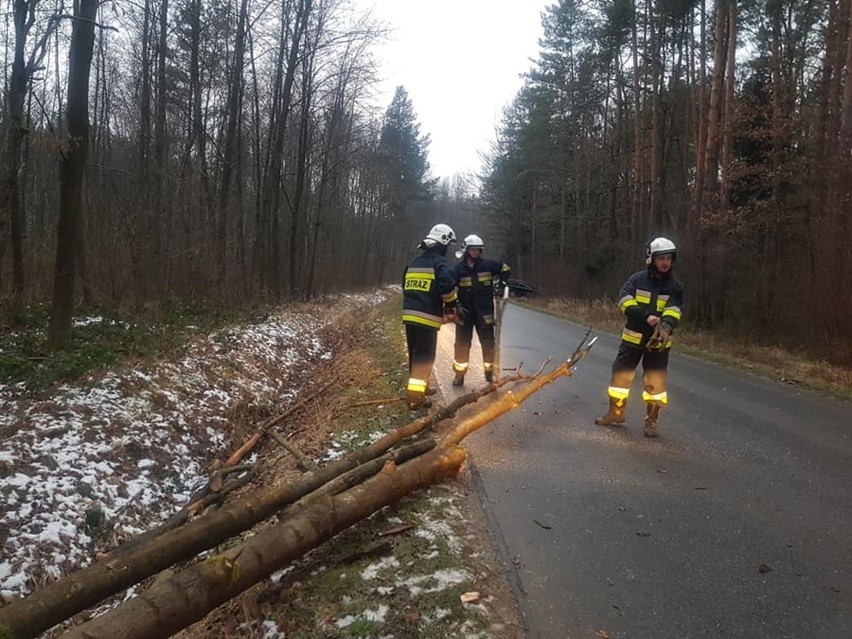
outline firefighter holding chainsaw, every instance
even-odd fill
[[[474,329],[475,329],[482,349],[485,379],[490,384],[494,379],[494,369],[496,352],[495,335],[495,315],[494,298],[495,290],[501,295],[506,288],[511,268],[504,262],[483,258],[484,243],[480,237],[472,234],[466,237],[456,255],[460,260],[454,270],[458,282],[461,304],[465,316],[456,324],[453,367],[455,375],[452,386],[462,386],[469,366],[469,357]]]
[[[463,314],[458,305],[458,293],[452,266],[445,260],[449,245],[455,243],[456,237],[452,228],[445,224],[436,224],[417,247],[423,251],[405,270],[403,278],[403,302],[402,319],[405,326],[408,351],[409,369],[406,397],[410,409],[414,410],[430,405],[425,396],[432,393],[428,383],[436,356],[438,330],[446,320],[456,321],[459,313]]]
[[[643,388],[642,397],[646,405],[646,415],[644,423],[644,436],[652,438],[657,437],[657,425],[660,409],[668,403],[666,387],[667,370],[672,334],[679,324],[683,307],[684,287],[672,272],[677,253],[676,245],[669,238],[657,237],[646,246],[646,269],[630,276],[621,289],[618,306],[627,319],[619,349],[612,367],[612,376],[607,392],[609,399],[609,411],[594,422],[601,426],[614,426],[625,422],[624,415],[636,368],[641,360],[643,364]]]

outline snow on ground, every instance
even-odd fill
[[[223,427],[234,421],[247,404],[282,407],[291,404],[316,364],[333,357],[330,345],[323,342],[322,329],[335,320],[329,304],[318,304],[315,311],[284,311],[256,324],[227,328],[190,341],[183,353],[125,370],[118,370],[58,388],[49,398],[29,399],[19,385],[0,385],[0,598],[23,596],[43,583],[91,563],[96,552],[96,533],[128,537],[155,526],[186,504],[192,493],[207,481],[207,467],[214,458],[229,454]],[[381,302],[386,294],[334,297],[334,309],[358,309]],[[101,318],[79,318],[78,323],[96,322]]]

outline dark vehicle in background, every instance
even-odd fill
[[[510,297],[518,297],[535,296],[538,292],[534,286],[523,280],[510,278],[508,281],[509,293]]]

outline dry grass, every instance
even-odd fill
[[[730,366],[738,367],[766,377],[823,391],[844,399],[852,399],[852,369],[836,366],[824,361],[778,347],[757,344],[726,334],[693,328],[687,321],[677,332],[676,348],[684,352]],[[569,298],[542,298],[523,302],[533,307],[584,325],[589,325],[608,332],[619,333],[624,321],[612,302],[604,300],[586,301]]]

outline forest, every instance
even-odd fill
[[[317,295],[396,282],[419,237],[434,221],[477,221],[492,248],[545,294],[588,298],[615,297],[621,280],[641,266],[645,242],[657,235],[669,235],[679,246],[677,271],[686,284],[688,322],[768,343],[799,347],[838,364],[852,364],[852,337],[845,325],[852,306],[852,162],[852,0],[559,0],[543,11],[540,48],[476,176],[433,176],[428,163],[429,139],[403,86],[378,110],[373,99],[380,71],[375,53],[387,34],[384,26],[343,0],[8,0],[3,3],[4,89],[0,114],[0,304],[5,324],[12,325],[39,303],[51,307],[50,343],[55,347],[67,340],[75,307],[146,311],[176,299],[225,306],[313,298]]]

